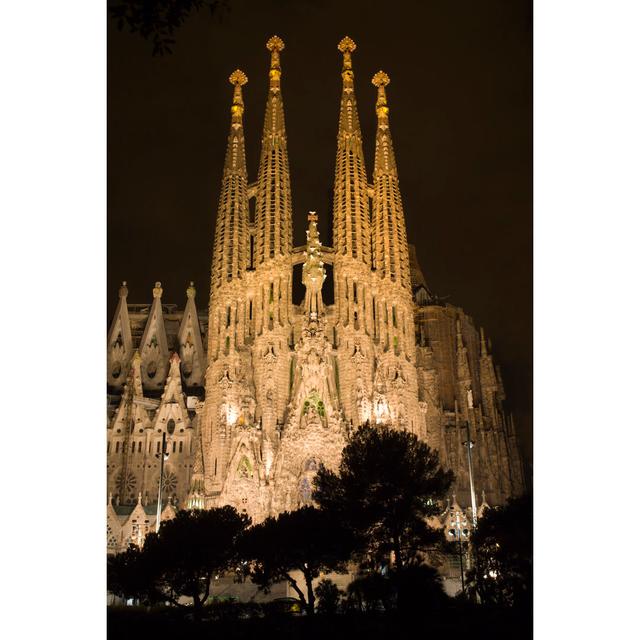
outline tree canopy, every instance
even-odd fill
[[[294,512],[285,512],[276,517],[271,517],[247,530],[239,544],[242,557],[251,561],[251,580],[266,591],[275,583],[287,581],[297,594],[310,615],[314,612],[315,599],[312,581],[322,573],[346,570],[345,564],[354,548],[355,544],[352,532],[330,514],[310,506],[306,506]],[[294,575],[295,570],[302,573],[304,584],[300,586]],[[303,590],[306,586],[306,596]]]
[[[475,555],[476,564],[468,576],[470,586],[478,595],[483,603],[507,606],[532,606],[533,554],[533,502],[530,494],[509,501],[504,507],[496,507],[488,510],[480,520],[472,539]]]
[[[397,569],[401,569],[420,552],[438,542],[441,536],[427,524],[428,517],[438,515],[440,504],[453,480],[453,474],[441,468],[437,453],[411,433],[365,424],[353,433],[343,451],[342,460],[337,474],[321,466],[315,480],[314,499],[322,509],[332,513],[351,528],[360,539],[363,549],[373,557],[384,558],[393,550]]]

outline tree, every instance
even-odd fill
[[[276,517],[270,517],[246,531],[240,544],[240,552],[245,559],[251,561],[251,580],[266,592],[276,583],[286,581],[291,585],[309,614],[314,614],[315,598],[312,582],[322,573],[346,571],[346,563],[355,545],[352,533],[330,514],[308,505],[296,511],[283,513]],[[302,573],[307,596],[292,574],[297,570]]]
[[[131,33],[138,33],[146,40],[151,39],[153,43],[153,55],[163,55],[171,52],[175,42],[174,35],[190,15],[199,11],[205,7],[209,9],[210,15],[223,14],[229,10],[229,0],[110,0],[108,7],[109,14],[115,19],[119,30],[123,30],[126,26]]]
[[[184,606],[179,601],[180,596],[184,596],[192,599],[195,616],[199,616],[203,605],[209,596],[211,580],[214,574],[228,570],[237,559],[236,544],[237,539],[250,523],[248,516],[238,513],[231,505],[207,510],[179,511],[174,519],[163,522],[158,535],[150,533],[146,538],[142,553],[150,564],[158,567],[158,571],[154,578],[154,589],[159,599],[166,600],[177,606]]]
[[[143,553],[141,549],[132,544],[126,551],[107,557],[107,587],[110,592],[124,599],[134,598],[150,604],[156,600],[156,593],[153,586],[157,575],[156,569],[149,561],[149,557]]]
[[[342,592],[332,580],[325,578],[318,583],[315,591],[318,601],[318,612],[324,614],[333,614],[337,613]]]
[[[397,570],[402,570],[409,561],[439,541],[441,535],[427,524],[427,519],[438,514],[440,508],[438,504],[444,497],[453,480],[453,474],[440,468],[438,455],[412,433],[366,424],[353,433],[343,451],[341,463],[337,474],[321,466],[315,480],[314,499],[322,509],[332,513],[351,528],[359,538],[366,552],[378,559],[386,558],[393,551]]]
[[[480,520],[472,538],[472,545],[475,550],[476,566],[469,572],[467,577],[470,589],[477,593],[482,602],[504,606],[532,606],[533,556],[533,504],[531,495],[509,500],[506,506],[490,509]]]

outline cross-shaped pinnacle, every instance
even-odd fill
[[[245,73],[238,69],[236,69],[229,77],[229,81],[232,85],[237,86],[241,86],[247,83],[248,79]]]
[[[266,44],[266,48],[270,51],[274,51],[278,52],[283,50],[285,47],[283,40],[279,36],[275,35],[268,40]]]
[[[383,71],[379,71],[372,77],[372,84],[377,87],[384,87],[390,83],[390,79],[388,75]]]
[[[353,52],[356,48],[356,44],[349,36],[345,36],[338,45],[338,50],[343,53],[348,52]]]

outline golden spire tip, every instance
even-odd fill
[[[236,69],[229,77],[229,81],[232,85],[237,86],[241,86],[247,83],[248,79],[245,73],[238,69]]]
[[[380,70],[373,76],[372,80],[372,84],[377,87],[384,87],[390,83],[390,78],[385,72]]]
[[[266,44],[266,48],[270,51],[282,51],[285,47],[283,40],[279,36],[275,35],[268,40]]]
[[[355,51],[356,47],[355,43],[349,36],[345,36],[338,45],[338,50],[343,53]]]

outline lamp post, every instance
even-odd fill
[[[159,531],[161,518],[162,506],[163,475],[164,469],[164,461],[170,456],[166,451],[166,432],[162,432],[162,445],[161,452],[155,456],[160,459],[160,469],[158,493],[156,524],[156,533],[160,532]]]
[[[463,556],[462,539],[462,523],[460,517],[460,513],[456,511],[455,518],[454,529],[458,542],[460,565],[461,583],[462,593],[465,594],[464,566]]]

